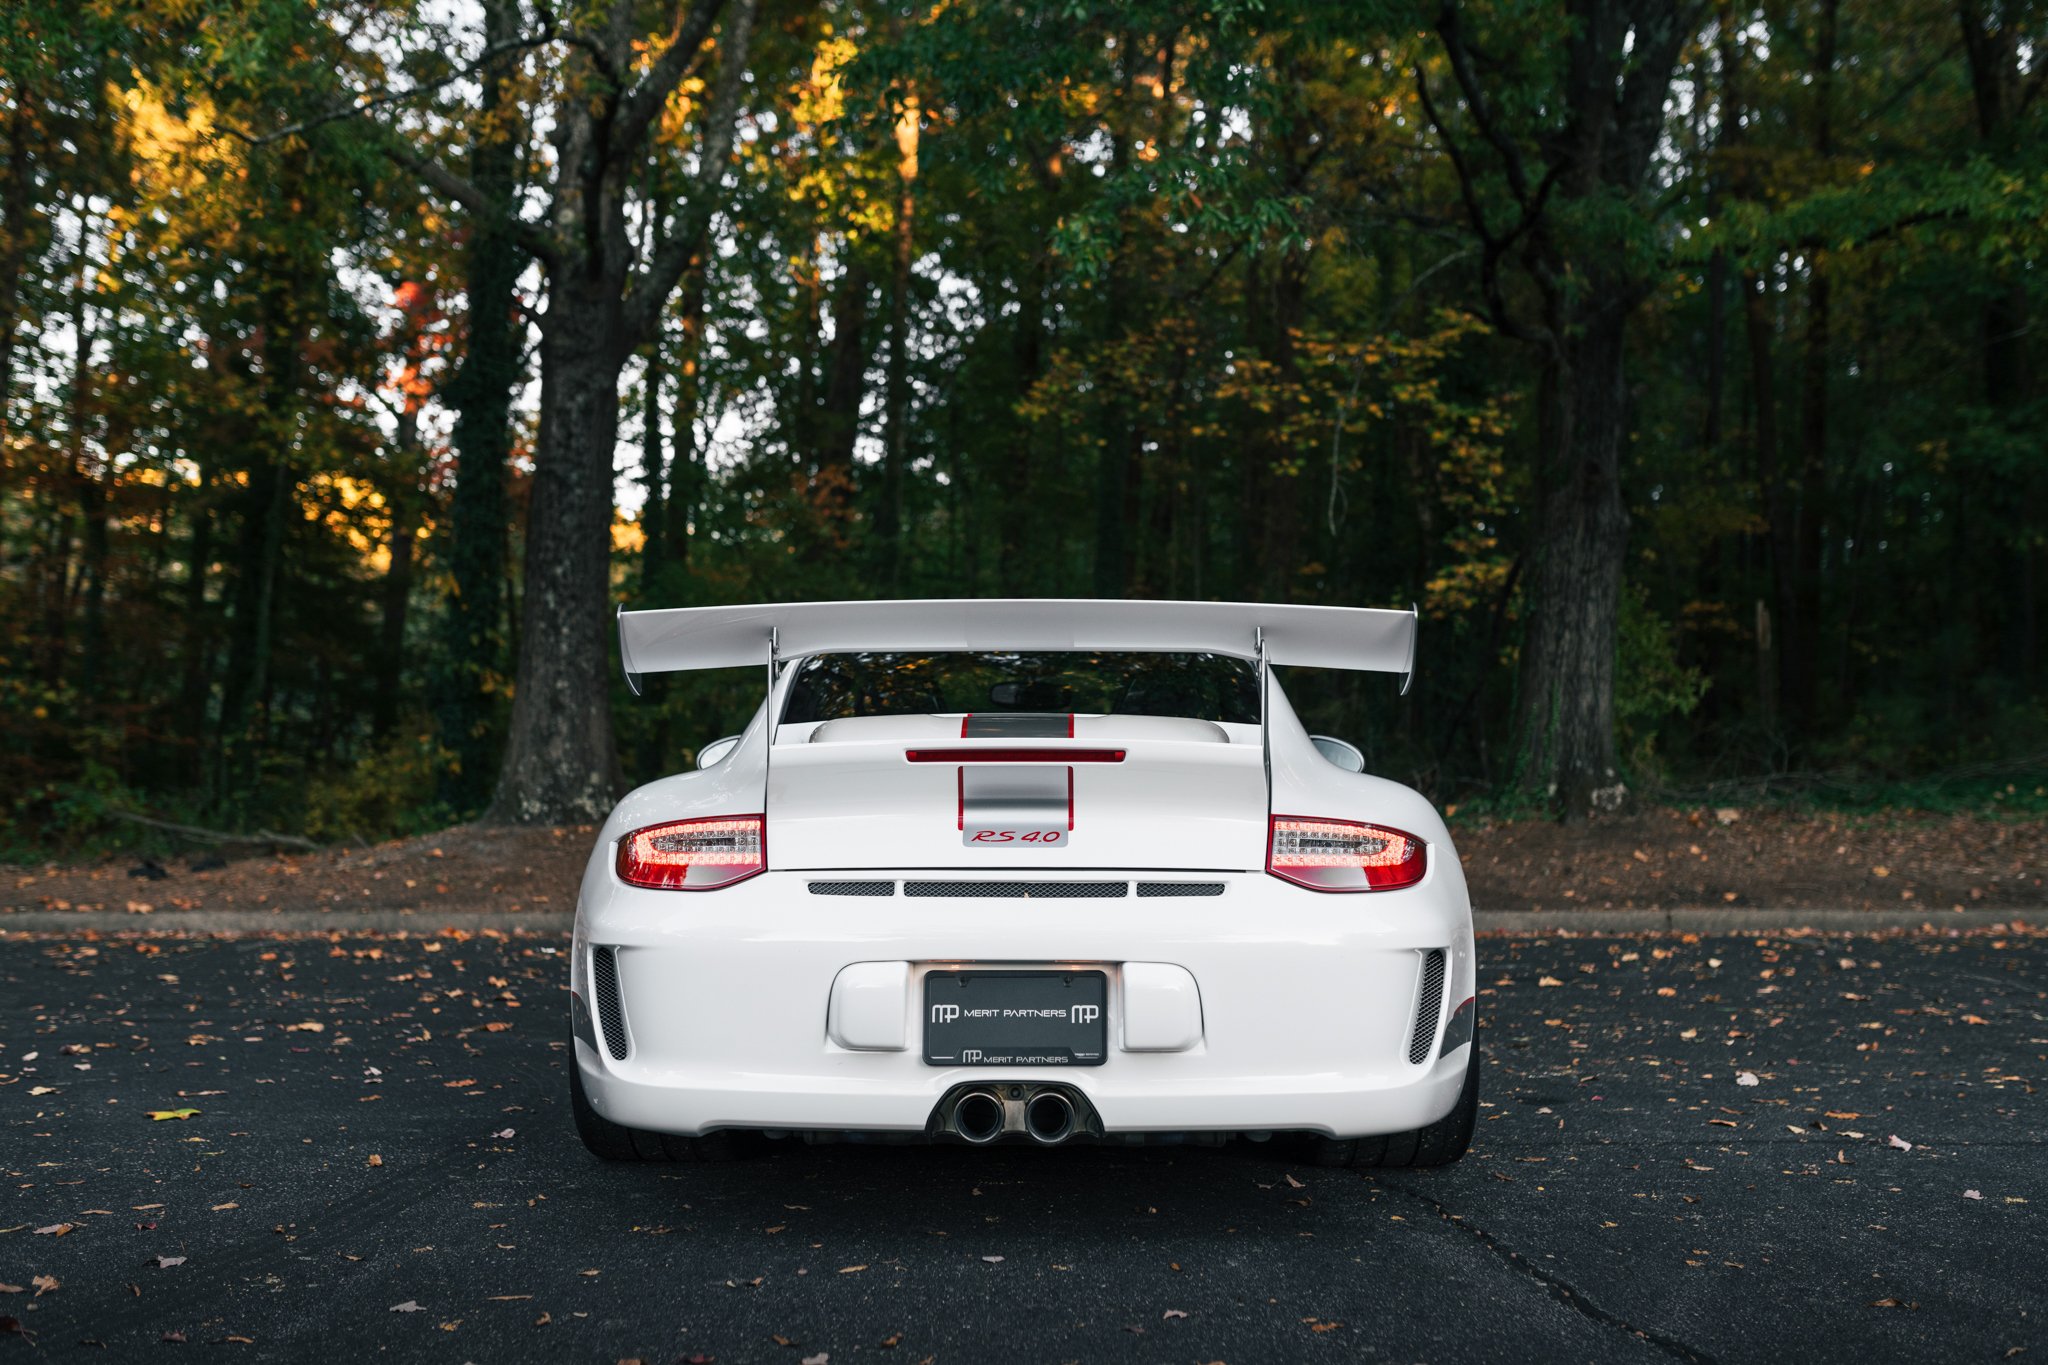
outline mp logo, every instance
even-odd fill
[[[1092,1023],[1100,1017],[1100,1007],[1089,1005],[1073,1006],[1072,1013],[1073,1020],[1077,1023]]]
[[[960,1014],[960,1006],[951,1004],[936,1004],[931,1007],[930,1016],[930,1023],[945,1023],[957,1020]]]

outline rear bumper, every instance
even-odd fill
[[[638,1128],[691,1135],[722,1128],[912,1132],[925,1131],[942,1096],[963,1082],[1058,1081],[1083,1093],[1108,1134],[1305,1130],[1343,1137],[1409,1130],[1442,1118],[1457,1100],[1472,1045],[1442,1046],[1451,1011],[1474,995],[1471,923],[1461,879],[1431,877],[1408,891],[1352,895],[1317,894],[1257,873],[1179,874],[1225,885],[1221,896],[1076,899],[816,895],[807,884],[852,878],[895,881],[918,872],[771,872],[713,894],[642,891],[619,884],[599,857],[585,883],[576,923],[571,989],[589,1006],[574,1051],[591,1103],[609,1119]],[[927,1065],[922,1056],[922,974],[964,966],[1088,966],[1108,973],[1108,1057],[1101,1066],[1000,1068]],[[903,963],[902,971],[866,974],[902,983],[900,1051],[842,1046],[828,1021],[836,982],[849,966]],[[1199,1026],[1190,1037],[1159,1030],[1137,963],[1175,965],[1192,977],[1199,995]],[[620,1007],[616,1033],[603,1035],[592,989],[592,948],[612,949]],[[1429,952],[1443,952],[1444,987],[1425,997]],[[1172,1050],[1131,1050],[1125,1042],[1162,1042]],[[1118,879],[1109,872],[1068,874],[1076,880]]]

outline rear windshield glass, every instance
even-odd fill
[[[785,705],[784,724],[859,716],[1010,711],[1168,716],[1253,725],[1259,721],[1256,669],[1249,660],[1207,653],[873,653],[818,654],[800,663]]]

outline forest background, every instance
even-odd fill
[[[627,784],[681,768],[759,702],[759,672],[669,678],[629,701],[610,634],[614,607],[887,596],[1126,596],[1420,607],[1422,659],[1411,694],[1376,675],[1289,678],[1311,722],[1449,806],[1582,817],[1645,801],[1902,802],[2048,810],[2041,630],[2048,515],[2041,335],[2048,222],[2042,6],[2027,0],[1454,0],[1450,3],[658,0],[15,0],[0,11],[0,860],[134,839],[129,817],[367,841],[479,817],[530,825],[588,822]]]

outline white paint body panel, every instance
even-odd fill
[[[1057,1081],[1082,1091],[1109,1134],[1300,1129],[1343,1137],[1401,1131],[1432,1123],[1454,1107],[1473,1046],[1436,1047],[1452,1008],[1476,995],[1469,897],[1451,838],[1421,794],[1381,778],[1342,771],[1317,752],[1276,682],[1267,695],[1271,781],[1257,726],[1222,726],[1223,738],[1142,733],[1115,716],[1063,743],[1126,747],[1125,765],[1075,765],[1076,839],[1071,847],[988,852],[960,845],[956,768],[905,762],[906,743],[927,744],[928,721],[811,743],[811,726],[782,726],[769,756],[762,712],[720,764],[653,782],[623,798],[597,838],[578,898],[571,987],[588,1002],[591,946],[614,946],[632,1047],[621,1061],[579,1037],[574,1054],[592,1104],[609,1119],[640,1128],[690,1135],[729,1127],[924,1132],[941,1097],[962,1082]],[[1098,967],[1108,976],[1109,1059],[1095,1067],[976,1068],[926,1065],[917,1011],[924,972],[965,967]],[[1264,873],[1267,817],[1270,812],[1380,822],[1426,842],[1430,869],[1421,884],[1400,891],[1336,894],[1302,888]],[[625,886],[615,875],[616,842],[625,832],[664,820],[767,811],[768,872],[715,892],[663,892]],[[1202,881],[1223,884],[1222,895],[1074,899],[815,895],[811,881],[1027,879]],[[1445,950],[1449,976],[1425,1062],[1409,1063],[1422,953]],[[1015,742],[943,739],[946,748]]]
[[[904,1004],[909,997],[910,964],[902,961],[853,963],[840,971],[832,986],[827,1019],[827,1036],[835,1045],[852,1051],[905,1051],[911,1031]]]
[[[1202,1040],[1202,1014],[1199,988],[1191,973],[1176,964],[1152,962],[1130,962],[1123,964],[1122,1046],[1126,1052],[1180,1052],[1194,1047]]]

